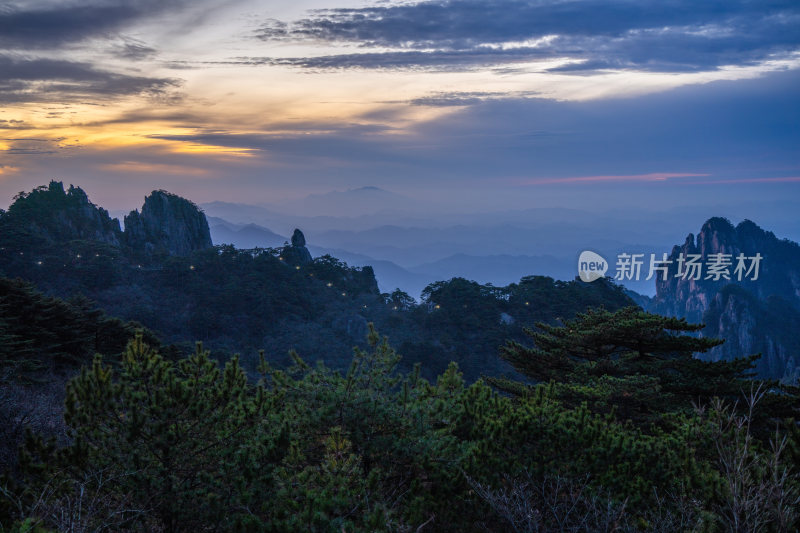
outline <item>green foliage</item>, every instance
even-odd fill
[[[235,357],[221,369],[198,344],[193,354],[174,363],[160,356],[137,335],[113,369],[99,357],[68,385],[65,413],[69,442],[61,445],[30,435],[25,446],[19,475],[0,482],[0,524],[29,528],[176,531],[408,531],[429,528],[436,531],[525,530],[525,523],[580,523],[621,531],[668,530],[725,531],[735,518],[757,514],[764,531],[789,531],[798,523],[790,505],[800,486],[791,460],[797,453],[797,425],[789,420],[772,447],[752,433],[753,406],[744,422],[719,402],[709,410],[678,412],[647,397],[660,386],[656,377],[643,374],[531,386],[519,383],[514,396],[502,396],[481,381],[468,386],[454,363],[432,383],[420,377],[419,367],[408,373],[398,372],[399,356],[370,325],[366,349],[356,348],[347,373],[308,364],[295,353],[289,370],[272,369],[262,352],[259,383],[248,380]],[[617,397],[627,391],[658,411],[666,423],[645,429],[619,419]],[[648,355],[670,352],[684,341],[669,338],[664,347],[654,344],[643,360],[675,361]],[[598,412],[586,398],[607,402],[607,412]],[[576,519],[569,509],[594,514]],[[759,402],[775,395],[760,391]]]
[[[518,283],[499,288],[489,284],[481,284],[461,278],[433,283],[424,289],[422,304],[411,311],[407,320],[398,327],[393,323],[390,332],[406,357],[413,362],[422,362],[432,376],[445,371],[447,362],[455,359],[470,382],[482,376],[505,375],[519,379],[511,367],[496,357],[497,348],[507,340],[521,342],[526,338],[524,325],[537,321],[554,322],[558,316],[569,318],[591,306],[603,306],[611,310],[631,305],[632,301],[625,295],[621,287],[604,280],[589,285],[579,281],[565,282],[542,276],[528,276]]]
[[[234,358],[221,371],[199,344],[194,354],[175,365],[161,357],[144,343],[138,334],[123,355],[117,374],[99,357],[68,385],[65,413],[71,445],[59,450],[35,437],[29,440],[22,458],[23,468],[60,489],[55,495],[65,497],[79,479],[82,493],[100,492],[104,500],[115,503],[114,509],[101,509],[97,516],[86,518],[99,523],[110,520],[119,527],[142,527],[170,531],[230,529],[249,520],[243,510],[261,502],[270,488],[270,470],[286,450],[286,431],[282,425],[269,423],[275,397],[266,394],[263,388],[253,388]],[[36,493],[27,491],[20,498],[30,500]]]
[[[29,193],[19,193],[7,211],[0,214],[0,232],[3,236],[3,244],[10,251],[18,252],[38,245],[47,244],[76,239],[95,239],[108,242],[119,239],[121,235],[118,222],[110,218],[106,211],[91,204],[82,190],[71,186],[66,192],[61,182],[51,181],[49,185],[37,187]]]
[[[397,375],[395,370],[399,357],[372,328],[368,338],[369,350],[356,349],[349,371],[344,375],[321,366],[311,368],[298,358],[290,373],[263,368],[272,387],[283,399],[287,418],[292,421],[292,461],[285,472],[281,503],[277,507],[283,509],[285,530],[329,531],[352,530],[374,531],[395,530],[404,525],[421,524],[433,517],[448,517],[452,512],[447,503],[452,497],[453,481],[458,479],[457,463],[462,449],[451,435],[451,426],[443,417],[455,409],[464,389],[455,367],[434,386],[419,377],[419,369],[408,375]]]
[[[124,350],[126,342],[140,325],[133,323],[127,323],[107,315],[96,307],[94,303],[79,295],[67,301],[43,295],[30,284],[23,281],[0,278],[0,371],[10,374],[9,378],[19,382],[45,378],[45,370],[60,372],[72,372],[90,360],[95,353],[119,354]],[[148,343],[158,343],[152,333],[146,332]]]
[[[525,375],[539,382],[558,381],[559,395],[574,406],[587,401],[594,412],[607,413],[614,409],[622,419],[646,425],[652,422],[664,422],[664,414],[691,411],[693,402],[706,403],[716,396],[732,399],[739,395],[745,384],[757,356],[728,362],[707,362],[696,359],[695,354],[705,352],[723,341],[683,334],[701,330],[705,326],[689,324],[684,320],[647,313],[636,307],[627,307],[614,312],[592,308],[559,326],[537,323],[538,331],[526,330],[534,345],[530,348],[511,340],[502,349],[500,354]],[[496,379],[495,384],[508,390],[516,386]]]

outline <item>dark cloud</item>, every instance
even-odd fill
[[[100,1],[84,0],[78,2],[64,3],[60,2],[44,7],[31,8],[15,6],[0,6],[0,48],[11,49],[48,49],[119,31],[126,25],[138,19],[156,14],[175,6],[184,4],[184,0],[118,0]]]
[[[379,164],[402,161],[403,156],[392,143],[386,141],[386,136],[380,134],[395,130],[392,125],[366,124],[337,125],[326,122],[314,123],[304,122],[300,124],[288,124],[272,125],[269,129],[289,130],[289,133],[250,133],[244,134],[227,131],[199,131],[187,134],[152,135],[148,138],[177,141],[238,149],[247,149],[266,154],[273,163],[277,160],[290,161],[294,164],[308,165],[314,160],[317,164],[323,160],[349,161],[352,165]]]
[[[20,155],[41,155],[54,154],[58,152],[58,140],[31,138],[6,138],[1,140],[9,143],[9,147],[4,149],[0,149],[1,152],[9,156]]]
[[[354,43],[366,49],[365,53],[271,60],[306,68],[411,68],[462,69],[502,63],[566,57],[577,60],[560,71],[616,68],[671,72],[715,69],[724,65],[747,65],[790,54],[800,49],[800,4],[794,0],[755,2],[743,0],[714,0],[699,2],[676,0],[666,2],[614,0],[555,1],[529,2],[515,1],[453,0],[397,5],[389,4],[357,9],[339,9],[316,11],[310,17],[289,23],[271,20],[263,25],[256,36],[265,41],[292,40],[332,43]],[[376,52],[377,47],[392,49]]]
[[[120,58],[136,61],[152,58],[157,54],[157,50],[138,40],[127,38],[125,38],[122,43],[114,48],[115,55]]]
[[[274,65],[285,65],[310,69],[341,69],[354,68],[377,69],[404,69],[450,71],[462,71],[482,67],[487,67],[502,63],[529,61],[535,59],[546,59],[551,56],[547,51],[529,48],[508,50],[498,50],[482,49],[460,50],[415,51],[371,52],[296,58],[250,58],[251,64],[268,63]]]
[[[30,59],[0,55],[0,102],[6,103],[23,102],[56,102],[79,101],[84,98],[113,98],[132,95],[149,95],[155,97],[166,97],[180,84],[180,80],[126,75],[103,70],[86,63],[44,58]]]
[[[4,119],[0,119],[0,129],[7,129],[5,130],[14,129],[23,129],[26,127],[24,120],[17,120],[13,119],[9,120]]]

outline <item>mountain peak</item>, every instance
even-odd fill
[[[141,212],[133,211],[124,219],[126,240],[129,246],[143,250],[149,253],[166,253],[170,255],[187,255],[194,251],[212,247],[208,223],[204,214],[193,202],[164,190],[156,190],[146,197]]]
[[[389,193],[389,191],[376,186],[363,186],[357,188],[351,189],[347,192],[374,192]]]
[[[122,236],[118,220],[110,218],[107,211],[90,202],[86,194],[81,188],[70,185],[69,189],[65,190],[62,182],[53,180],[46,186],[37,187],[29,193],[20,193],[2,218],[2,232],[17,234],[28,240],[48,242],[49,244],[73,240],[92,240],[118,245]]]

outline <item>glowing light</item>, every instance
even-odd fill
[[[195,266],[194,265],[190,265],[190,270],[195,270]]]

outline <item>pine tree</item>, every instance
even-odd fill
[[[235,523],[251,520],[242,511],[262,499],[270,489],[272,469],[284,452],[286,436],[281,425],[269,426],[274,399],[261,388],[252,388],[235,358],[221,370],[199,343],[194,354],[174,365],[144,343],[139,333],[125,351],[117,373],[97,356],[92,365],[68,384],[64,415],[72,445],[57,451],[34,438],[28,442],[23,462],[29,471],[38,463],[50,477],[48,483],[56,485],[59,480],[68,494],[80,480],[81,493],[99,493],[102,500],[118,502],[117,506],[106,506],[96,520],[115,520],[119,527],[153,528],[165,531],[190,531],[198,528],[231,529]]]
[[[675,410],[691,411],[692,402],[707,402],[714,396],[735,397],[741,390],[757,356],[729,362],[707,362],[694,358],[696,354],[706,352],[724,341],[691,335],[703,329],[703,324],[689,324],[686,320],[647,313],[636,307],[627,307],[614,312],[593,308],[558,326],[537,323],[538,330],[525,330],[535,345],[528,347],[516,342],[509,342],[501,348],[501,355],[523,374],[539,382],[553,381],[561,384],[562,397],[575,405],[587,400],[597,412],[610,412],[613,408],[622,416],[637,422],[649,422]],[[491,380],[495,385],[510,392],[522,392],[526,388],[506,380]]]

